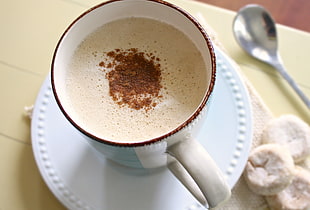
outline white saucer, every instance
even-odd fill
[[[41,88],[35,104],[32,121],[32,144],[36,162],[45,181],[56,197],[69,209],[131,210],[186,210],[203,209],[184,187],[177,181],[169,171],[165,169],[157,170],[152,173],[148,172],[124,168],[94,154],[91,148],[79,133],[63,116],[57,106],[52,93],[49,75]],[[252,138],[252,122],[250,102],[249,96],[245,87],[226,55],[218,49],[215,49],[217,57],[217,79],[212,103],[203,127],[195,136],[205,147],[224,173],[230,186],[233,187],[239,178],[244,168],[250,150]]]

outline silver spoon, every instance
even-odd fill
[[[262,7],[258,5],[247,5],[239,10],[233,22],[233,30],[235,38],[241,47],[248,53],[255,58],[267,63],[275,68],[286,80],[297,93],[310,110],[310,102],[306,95],[303,93],[294,81],[287,72],[283,64],[280,56],[277,49],[277,35],[276,31],[275,22],[267,11]]]

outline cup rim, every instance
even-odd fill
[[[206,105],[211,95],[214,88],[216,76],[216,58],[213,46],[209,37],[205,30],[197,20],[191,15],[187,12],[181,8],[171,3],[165,1],[159,0],[146,0],[144,1],[152,2],[164,5],[169,7],[175,10],[184,16],[192,22],[198,29],[205,40],[207,46],[210,54],[211,62],[211,77],[209,85],[202,101],[194,112],[182,123],[177,127],[167,133],[157,137],[143,141],[135,142],[119,142],[98,137],[84,129],[77,123],[72,119],[63,106],[61,101],[57,93],[57,89],[55,84],[54,71],[55,73],[54,66],[56,57],[59,47],[63,40],[66,35],[75,24],[81,19],[85,16],[98,8],[111,3],[116,2],[127,1],[125,0],[110,0],[92,7],[84,12],[75,19],[65,30],[59,40],[54,51],[51,66],[51,81],[52,89],[54,96],[59,108],[70,123],[77,129],[82,133],[91,139],[102,143],[114,146],[127,147],[135,147],[149,145],[163,140],[175,134],[183,129],[196,119]]]

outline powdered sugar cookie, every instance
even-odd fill
[[[296,163],[301,161],[305,159],[306,157],[310,155],[310,128],[308,124],[307,124],[299,118],[293,115],[284,115],[276,119],[270,121],[266,126],[264,130],[262,135],[262,139],[263,143],[277,143],[282,145],[286,145],[288,147],[293,158]]]
[[[246,165],[244,176],[247,183],[250,189],[254,192],[258,194],[265,195],[271,195],[275,194],[279,192],[289,185],[293,176],[294,166],[294,162],[290,154],[289,150],[282,146],[277,144],[266,144],[258,147],[253,150],[250,155],[248,161]]]
[[[310,172],[305,169],[301,168],[303,167],[296,166],[295,170],[295,174],[290,185],[282,191],[275,195],[269,196],[266,197],[268,203],[271,209],[282,210],[282,209],[289,210],[309,210],[310,208]]]

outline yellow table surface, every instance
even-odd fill
[[[58,0],[48,1],[36,0],[18,1],[2,1],[0,9],[0,23],[1,28],[0,39],[0,97],[1,101],[0,118],[0,210],[18,210],[29,209],[34,210],[65,209],[49,190],[41,177],[33,156],[30,133],[30,121],[25,115],[24,106],[33,105],[40,87],[50,70],[51,59],[56,43],[65,29],[77,16],[90,7],[102,1],[95,0]],[[232,33],[232,21],[235,13],[230,11],[200,3],[187,0],[170,0],[194,15],[201,13],[209,24],[218,34],[219,39],[227,50],[229,55],[241,66],[242,71],[258,92],[275,116],[288,113],[295,114],[310,124],[310,113],[290,87],[272,68],[246,55],[236,43]],[[299,31],[284,26],[278,25],[279,46],[281,54],[288,71],[308,97],[310,97],[310,71],[309,67],[310,33]]]

